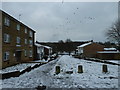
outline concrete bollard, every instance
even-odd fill
[[[59,74],[60,72],[60,66],[56,66],[56,72],[54,73]]]
[[[83,73],[83,69],[82,65],[79,65],[78,68],[78,73]]]
[[[107,65],[103,65],[102,68],[102,72],[107,73],[108,71]]]

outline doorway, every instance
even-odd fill
[[[21,60],[21,55],[22,51],[16,51],[15,55],[16,57],[16,59],[19,63]]]

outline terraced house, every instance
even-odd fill
[[[34,37],[35,31],[34,31],[30,28],[18,20],[11,16],[5,12],[4,11],[0,11],[1,14],[0,19],[0,26],[1,24],[0,32],[1,36],[0,34],[0,61],[1,65],[0,67],[4,68],[9,66],[14,65],[21,62],[27,61],[34,60]]]

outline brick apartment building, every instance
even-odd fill
[[[3,68],[14,65],[20,62],[29,61],[34,59],[34,37],[35,31],[32,30],[32,29],[25,25],[21,22],[16,19],[5,12],[0,10],[0,63],[1,63],[0,67]]]

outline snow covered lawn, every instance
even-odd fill
[[[41,62],[42,63],[47,63],[49,61],[47,60],[46,60],[42,59],[44,60],[39,60],[31,61],[30,63],[26,63],[18,64],[14,66],[13,66],[0,70],[0,73],[5,73],[10,72],[23,70],[30,66],[32,67],[37,64]],[[33,62],[33,63],[32,64],[32,62]]]
[[[41,85],[44,85],[48,87],[55,88],[118,88],[118,66],[116,65],[111,65],[107,64],[109,72],[107,74],[103,73],[102,72],[102,67],[103,63],[94,62],[90,61],[88,61],[81,59],[76,59],[72,57],[67,55],[63,55],[59,60],[57,59],[52,61],[37,68],[18,77],[11,78],[2,80],[2,88],[34,88]],[[78,64],[83,66],[83,73],[81,74],[77,73]],[[59,65],[61,68],[61,73],[57,75],[55,73],[55,67]],[[67,74],[66,71],[73,71],[73,73],[71,74]]]
[[[16,71],[18,70],[19,71],[27,68],[27,67],[36,65],[38,63],[25,63],[21,64],[18,64],[14,66],[13,66],[0,70],[0,72],[4,73]]]
[[[39,67],[40,68],[35,68],[35,69],[29,72],[24,73],[26,74],[21,75],[18,77],[13,77],[15,78],[11,77],[12,78],[2,80],[2,82],[0,86],[2,86],[2,88],[34,88],[41,85],[43,84],[41,83],[45,83],[48,84],[46,83],[52,81],[52,79],[49,79],[49,74],[48,73],[53,67],[57,61],[58,60],[53,60],[55,61],[52,61],[47,64],[45,64]]]

